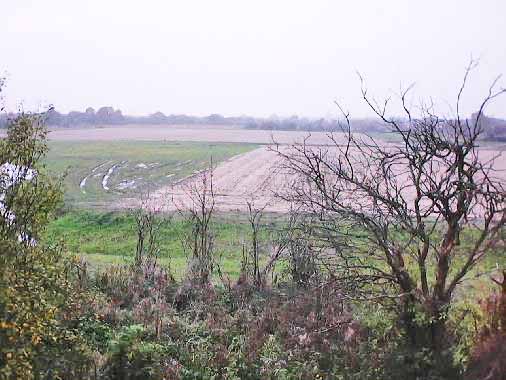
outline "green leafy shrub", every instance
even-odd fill
[[[75,259],[66,256],[59,247],[46,247],[38,240],[62,199],[61,179],[55,179],[47,175],[42,160],[47,151],[46,130],[41,116],[22,114],[8,124],[7,138],[0,140],[0,162],[4,169],[0,176],[1,211],[0,220],[0,335],[0,377],[10,379],[32,379],[86,377],[91,366],[90,351],[76,329],[76,322],[86,310],[86,295],[80,289],[76,280]]]
[[[106,361],[103,372],[103,378],[107,379],[138,380],[150,379],[154,380],[159,379],[173,379],[178,377],[179,369],[179,363],[169,356],[169,351],[163,344],[146,341],[146,331],[141,325],[132,325],[123,328],[110,343]]]

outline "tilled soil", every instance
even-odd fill
[[[215,196],[216,209],[220,211],[246,211],[248,201],[256,208],[261,208],[268,212],[282,212],[287,210],[287,204],[277,197],[276,194],[285,192],[290,182],[292,176],[286,174],[281,164],[282,160],[276,152],[267,147],[263,147],[253,151],[234,157],[216,167],[212,172],[213,192]],[[149,202],[151,207],[169,210],[183,209],[191,206],[195,194],[194,190],[202,187],[203,172],[195,174],[173,185],[161,189],[154,193]]]
[[[266,212],[283,213],[289,210],[290,204],[283,199],[291,190],[297,178],[294,174],[290,174],[284,166],[283,158],[275,151],[274,147],[265,146],[244,154],[236,156],[221,164],[212,171],[213,185],[213,191],[215,195],[215,208],[221,212],[247,211],[249,202],[253,204],[254,208],[262,209]],[[167,187],[160,189],[153,194],[148,202],[150,207],[162,210],[169,211],[191,207],[197,194],[196,189],[202,188],[203,173],[197,173]],[[497,150],[479,150],[479,157],[484,162],[495,159],[493,169],[488,175],[496,180],[506,183],[506,159]],[[348,199],[363,209],[368,209],[367,198],[360,198],[359,193],[351,192]],[[409,203],[416,196],[414,188],[407,186],[402,188],[402,194]],[[409,183],[408,173],[402,168],[398,168],[396,176],[399,183]],[[335,148],[328,148],[314,147],[310,149],[325,149],[330,156],[335,152]],[[283,153],[288,153],[291,148],[285,146],[276,148]],[[481,214],[483,210],[478,206],[472,213]],[[131,206],[135,200],[130,200],[122,205]]]
[[[126,140],[149,141],[195,141],[267,144],[275,143],[284,144],[291,144],[302,141],[307,138],[307,142],[311,144],[323,145],[331,143],[326,132],[316,132],[286,131],[253,130],[238,128],[224,128],[220,126],[213,126],[201,127],[178,125],[162,125],[158,126],[142,125],[127,125],[123,126],[109,126],[89,128],[53,128],[49,134],[49,139],[55,141],[111,141]],[[334,135],[339,136],[339,131]]]

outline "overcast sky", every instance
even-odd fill
[[[465,114],[474,112],[495,76],[506,72],[506,0],[306,0],[253,0],[146,0],[142,1],[106,0],[1,0],[0,45],[0,72],[6,72],[8,79],[5,95],[10,109],[22,103],[29,109],[54,104],[59,111],[82,110],[88,106],[110,105],[121,109],[125,114],[166,113],[210,114],[267,116],[272,115],[334,116],[338,114],[333,101],[338,99],[356,118],[370,115],[360,98],[360,85],[356,74],[359,70],[366,79],[368,90],[379,98],[398,93],[400,86],[416,82],[413,101],[432,95],[445,112],[451,112],[465,68],[471,56],[480,58],[480,67],[473,73],[463,105]],[[488,113],[506,117],[506,96],[489,108]]]

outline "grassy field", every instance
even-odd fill
[[[50,141],[49,146],[50,150],[46,160],[47,166],[50,171],[57,173],[67,172],[65,195],[66,204],[71,207],[102,208],[110,206],[111,202],[120,197],[138,195],[142,192],[176,181],[197,171],[208,167],[212,157],[213,163],[218,163],[231,157],[257,148],[256,144],[146,141],[117,141],[113,142],[91,141]],[[104,186],[103,181],[112,167],[113,169]]]
[[[109,265],[133,262],[137,240],[134,219],[128,212],[115,212],[74,210],[61,216],[50,224],[45,237],[47,243],[63,242],[69,252],[84,257],[90,264],[92,269],[105,268]],[[233,279],[239,277],[243,247],[248,249],[250,245],[250,227],[244,215],[234,214],[217,214],[211,227],[215,237],[215,249],[216,257],[222,271]],[[180,279],[184,276],[187,259],[182,242],[184,234],[189,228],[181,217],[173,216],[162,223],[159,235],[160,250],[159,261],[164,267],[169,267],[175,278]],[[469,273],[465,282],[456,295],[460,299],[475,299],[490,292],[494,288],[489,276],[498,273],[498,269],[504,267],[506,259],[503,249],[499,249],[486,256],[484,260]],[[269,233],[283,224],[283,219],[278,216],[265,216],[260,237],[264,255],[268,254],[271,248],[269,244]],[[409,260],[405,263],[413,274],[417,273],[416,263]],[[463,263],[464,257],[457,256],[453,260],[459,268]],[[428,266],[429,278],[434,278],[434,262]],[[277,271],[283,271],[284,263],[280,263]]]
[[[84,257],[95,267],[128,262],[132,261],[135,254],[136,242],[136,234],[134,218],[126,212],[114,212],[84,211],[71,211],[54,221],[49,227],[45,238],[46,242],[53,244],[57,242],[63,241],[68,251]],[[235,278],[239,275],[242,247],[249,244],[249,226],[243,217],[232,218],[218,215],[213,225],[213,229],[215,236],[215,251],[220,263],[222,271]],[[181,277],[184,273],[186,262],[186,254],[183,248],[182,239],[185,232],[188,228],[180,217],[172,217],[162,223],[159,235],[160,252],[159,259],[163,266],[170,266],[176,278]]]

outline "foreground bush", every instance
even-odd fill
[[[40,118],[32,115],[21,115],[10,123],[6,139],[0,141],[0,159],[2,166],[0,179],[0,377],[8,379],[55,378],[67,378],[86,376],[90,365],[89,351],[75,327],[87,304],[75,276],[75,262],[63,254],[61,249],[46,247],[39,241],[40,236],[62,198],[60,182],[46,175],[42,161],[47,149],[45,137],[46,130]]]
[[[119,266],[97,275],[96,283],[107,294],[109,306],[101,306],[102,310],[114,310],[114,313],[102,313],[102,323],[94,326],[87,335],[104,336],[115,330],[104,353],[106,360],[102,373],[109,378],[137,378],[148,373],[154,378],[165,375],[169,378],[194,379],[294,379],[337,378],[346,374],[356,374],[357,378],[378,378],[377,360],[381,355],[368,355],[377,343],[373,335],[354,318],[349,306],[334,287],[329,286],[310,290],[297,288],[289,289],[255,290],[241,283],[230,289],[184,282],[179,286],[184,290],[174,292],[174,283],[165,283],[166,289],[155,286],[150,276],[136,276],[147,271],[135,266]],[[146,314],[137,312],[139,306],[149,304],[145,299],[160,297],[158,305],[162,305],[160,325],[150,322],[146,315],[151,313],[151,307],[145,307]],[[145,293],[139,291],[141,278],[150,290]],[[150,273],[161,272],[154,263]],[[185,304],[178,303],[183,292],[185,296]],[[98,338],[96,348],[100,350],[103,345]]]
[[[506,380],[506,271],[504,271],[500,291],[493,294],[482,302],[482,305],[486,319],[484,324],[477,338],[477,343],[472,354],[467,374],[467,379],[486,380]]]
[[[168,350],[163,344],[146,341],[143,338],[145,331],[143,327],[139,325],[132,325],[121,329],[115,338],[110,342],[109,352],[109,356],[104,366],[103,373],[103,378],[108,379],[142,380],[145,379],[166,379],[177,378],[179,369],[176,362],[170,358]]]

